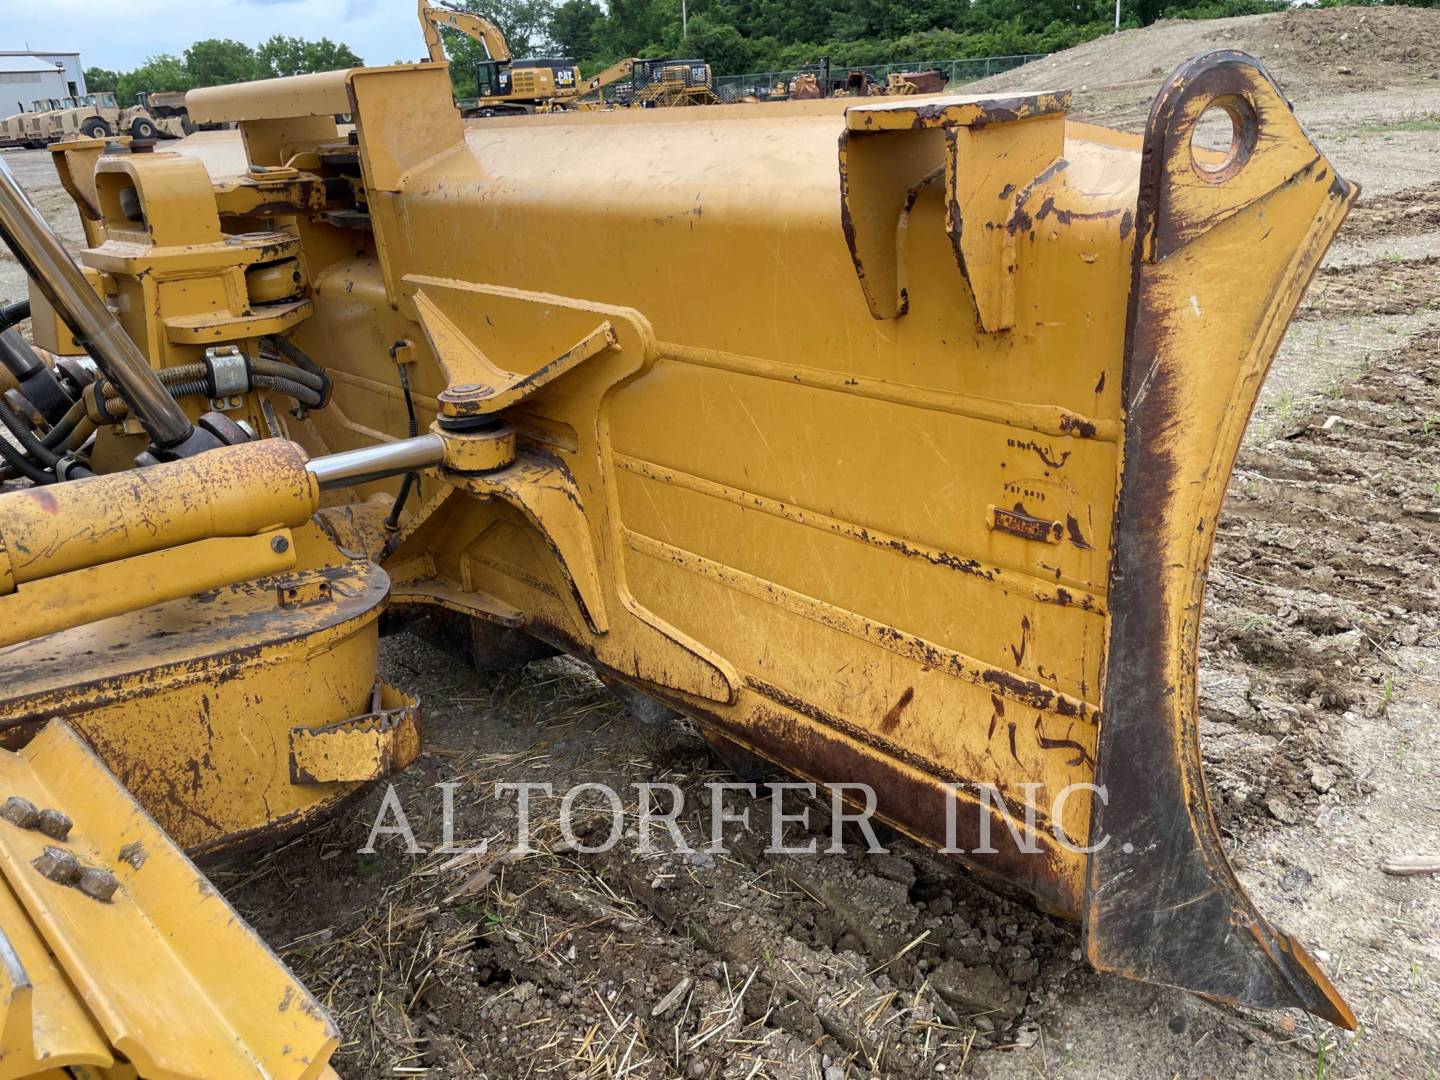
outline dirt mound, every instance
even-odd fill
[[[1440,78],[1440,10],[1397,7],[1345,7],[1325,9],[1295,9],[1284,13],[1201,21],[1170,20],[1104,37],[966,87],[970,91],[1069,88],[1081,93],[1077,105],[1108,104],[1103,95],[1138,85],[1135,96],[1148,101],[1159,82],[1186,59],[1219,49],[1235,49],[1259,56],[1291,98],[1349,90],[1368,90]]]

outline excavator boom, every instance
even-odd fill
[[[504,34],[492,21],[478,14],[453,7],[438,0],[418,0],[417,10],[429,58],[432,62],[447,63],[448,57],[438,28],[444,27],[455,30],[480,43],[485,49],[490,59],[502,64],[510,62],[512,56]]]

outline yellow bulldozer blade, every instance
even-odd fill
[[[1259,387],[1308,280],[1354,199],[1257,60],[1223,51],[1186,63],[1163,87],[1141,137],[1072,121],[1064,90],[987,97],[905,96],[461,122],[445,64],[394,65],[191,91],[192,119],[241,127],[153,154],[56,152],[71,191],[94,191],[81,276],[0,167],[0,229],[52,307],[87,339],[112,385],[74,404],[96,428],[90,477],[0,498],[0,613],[12,613],[0,726],[17,744],[59,710],[125,782],[126,793],[68,727],[53,724],[0,763],[0,791],[75,820],[68,848],[34,828],[0,821],[0,870],[20,911],[7,978],[17,1061],[41,1061],[44,1046],[90,1070],[122,1058],[146,1076],[321,1075],[336,1035],[321,1013],[136,805],[141,802],[187,850],[214,853],[304,827],[418,753],[415,701],[375,679],[381,608],[439,610],[514,657],[543,641],[693,718],[712,736],[825,785],[868,785],[883,818],[1080,924],[1094,967],[1258,1007],[1299,1007],[1347,1027],[1355,1017],[1300,944],[1264,919],[1231,872],[1204,792],[1196,703],[1196,654],[1204,585],[1227,480]],[[1205,115],[1229,119],[1228,148],[1195,143]],[[160,465],[219,432],[238,444]],[[24,628],[27,594],[62,604]],[[58,999],[53,1021],[34,1019],[42,995]]]
[[[94,1066],[107,1078],[116,1062],[127,1063],[143,1077],[194,1080],[266,1077],[324,1077],[339,1035],[325,1012],[116,780],[68,725],[55,720],[18,753],[0,751],[0,790],[8,798],[0,819],[0,974],[5,1012],[0,1077],[23,1076],[58,1066]]]

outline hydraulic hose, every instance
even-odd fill
[[[0,421],[14,437],[25,454],[45,468],[53,469],[60,456],[44,444],[23,420],[6,404],[0,400]]]
[[[6,471],[10,476],[17,475],[22,476],[39,485],[54,483],[57,478],[51,473],[47,472],[34,464],[22,451],[0,435],[0,457],[3,457],[8,467]]]
[[[261,357],[250,361],[250,368],[253,374],[280,377],[310,388],[318,395],[325,395],[329,385],[329,379],[322,374],[313,373],[303,368],[281,363]]]
[[[28,299],[0,304],[0,331],[8,329],[30,317],[31,311],[31,305]]]
[[[0,361],[14,378],[20,390],[35,409],[52,424],[70,408],[72,400],[59,383],[50,369],[21,337],[12,325],[0,329]],[[23,307],[28,313],[29,307],[27,302]],[[19,305],[5,305],[8,309]]]
[[[321,401],[317,407],[323,407],[330,399],[333,382],[322,367],[286,337],[273,336],[265,340],[281,354],[313,379],[315,388],[321,395]]]
[[[76,401],[60,420],[42,437],[41,441],[46,447],[54,449],[67,443],[70,436],[80,422],[86,418],[84,401]]]
[[[196,433],[188,417],[167,392],[142,353],[98,295],[2,159],[0,162],[0,234],[37,287],[43,292],[108,377],[122,388],[122,394],[159,449],[178,448]]]
[[[308,383],[314,382],[314,376],[286,365],[262,360],[253,360],[251,382],[253,387],[271,390],[285,395],[310,408],[319,408],[323,402],[321,391]],[[204,365],[196,363],[162,369],[157,373],[163,386],[174,399],[210,396],[212,388]],[[103,398],[102,416],[109,421],[120,421],[129,414],[129,408],[115,385],[106,380],[98,388]]]
[[[418,472],[410,471],[405,474],[400,490],[386,519],[386,528],[393,532],[398,529],[400,517],[414,484],[418,481]],[[418,433],[418,420],[409,381],[407,366],[403,363],[398,365],[398,371],[408,415],[408,434],[410,439],[415,439]]]
[[[310,357],[296,346],[289,338],[276,336],[265,339],[288,359],[309,373],[325,379],[324,369]]]
[[[252,376],[253,383],[256,387],[274,390],[295,399],[306,407],[317,408],[322,404],[322,397],[319,391],[288,378],[276,375],[257,374]]]

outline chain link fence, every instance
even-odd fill
[[[715,90],[724,101],[735,102],[751,98],[762,100],[784,95],[792,80],[799,74],[814,74],[819,82],[828,80],[830,86],[821,88],[826,96],[853,83],[863,82],[865,75],[883,88],[891,73],[938,71],[944,75],[948,88],[988,77],[1043,58],[1049,54],[1019,54],[1015,55],[849,66],[830,63],[827,74],[823,65],[810,65],[792,69],[716,77]]]

